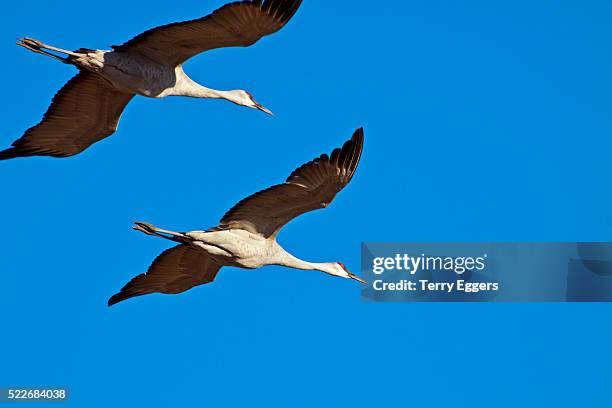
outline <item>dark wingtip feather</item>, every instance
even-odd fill
[[[295,182],[297,175],[299,174],[305,169],[315,164],[319,164],[323,162],[330,162],[340,167],[347,169],[349,174],[348,182],[355,171],[360,160],[363,148],[364,136],[363,126],[355,131],[352,137],[343,144],[341,148],[334,149],[330,155],[326,154],[321,155],[320,157],[306,163],[295,170],[291,174],[286,180],[286,182]],[[346,162],[350,160],[350,164]]]
[[[110,307],[118,303],[134,297],[150,294],[156,292],[151,288],[146,286],[146,274],[140,274],[128,282],[120,291],[120,292],[112,296],[108,301],[108,306]]]
[[[347,140],[343,145],[341,149],[337,149],[343,154],[343,158],[346,158],[347,155],[354,156],[356,152],[359,156],[363,147],[364,133],[363,126],[354,132],[350,140]]]
[[[128,297],[121,293],[118,293],[114,295],[108,300],[107,306],[110,307],[127,299]]]
[[[140,291],[126,291],[122,289],[120,292],[112,296],[108,301],[108,307],[111,307],[116,304],[124,301],[134,297],[142,296],[147,294],[154,293],[152,292],[148,292],[144,293]]]
[[[352,139],[356,146],[356,150],[359,150],[359,156],[361,156],[361,153],[363,149],[364,141],[364,128],[362,127],[358,129],[357,129],[354,134],[352,138]]]
[[[0,151],[0,160],[6,160],[14,158],[19,157],[18,153],[15,148],[10,148],[3,151]]]
[[[356,139],[358,138],[363,139],[364,137],[364,129],[363,127],[359,127],[354,133],[353,138]]]
[[[16,148],[10,148],[3,151],[0,151],[0,160],[7,160],[22,157],[27,157],[32,155],[28,153]]]
[[[332,161],[336,167],[345,171],[346,177],[345,183],[350,182],[356,170],[360,160],[363,148],[364,136],[363,128],[361,127],[354,132],[350,140],[346,141],[341,148],[334,151],[334,156],[335,160]]]
[[[262,9],[266,11],[268,14],[272,15],[279,21],[285,24],[294,16],[298,9],[301,4],[302,0],[266,0],[262,6]]]
[[[22,146],[22,139],[18,139],[14,144],[15,147],[10,148],[0,152],[0,160],[7,160],[17,158],[21,158],[39,156],[45,156],[55,158],[66,158],[77,154],[72,152],[68,153],[49,149],[35,148]]]
[[[124,287],[122,290],[111,297],[109,298],[108,303],[108,307],[111,307],[116,304],[124,301],[138,295],[134,294],[132,294],[128,291],[126,291]]]
[[[350,173],[354,174],[360,161],[363,149],[364,143],[364,128],[360,126],[354,133],[351,139],[353,152],[351,156],[351,162],[348,167]]]

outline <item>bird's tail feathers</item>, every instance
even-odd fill
[[[178,243],[185,244],[190,244],[192,241],[192,239],[186,235],[182,233],[169,231],[160,229],[148,223],[142,222],[135,222],[133,229],[149,235],[158,237],[173,241]]]
[[[79,57],[83,54],[92,50],[84,49],[78,50],[74,52],[47,45],[32,38],[26,37],[18,39],[16,44],[36,53],[51,57],[67,64],[74,64],[74,59]],[[66,56],[56,54],[66,54]]]

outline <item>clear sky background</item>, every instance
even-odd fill
[[[193,406],[499,406],[609,407],[612,403],[612,306],[605,304],[363,304],[358,283],[316,273],[271,267],[256,271],[225,268],[215,283],[178,296],[147,296],[107,309],[106,299],[147,266],[169,244],[130,230],[132,220],[145,220],[177,231],[212,227],[229,207],[244,196],[283,180],[296,166],[342,144],[358,126],[365,126],[366,142],[362,163],[352,183],[327,210],[307,214],[288,225],[279,237],[281,244],[305,260],[342,262],[358,272],[361,241],[612,241],[612,80],[611,24],[612,4],[608,1],[551,1],[419,0],[386,2],[306,0],[287,28],[251,48],[219,50],[190,60],[185,70],[202,84],[222,89],[244,88],[277,114],[275,118],[221,101],[136,98],[128,107],[116,134],[72,159],[32,158],[0,163],[2,231],[0,239],[0,386],[70,386],[73,407],[144,406],[148,407]],[[129,1],[82,2],[33,0],[3,4],[0,42],[2,87],[0,141],[4,148],[40,119],[54,93],[75,73],[75,69],[15,46],[14,39],[27,35],[64,48],[107,48],[155,25],[202,16],[223,4],[223,0]]]

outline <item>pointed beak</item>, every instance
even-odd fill
[[[349,272],[349,278],[353,279],[360,282],[364,284],[366,284],[368,283],[356,275],[353,274]]]
[[[261,105],[257,103],[254,107],[259,110],[268,114],[269,115],[274,116],[274,113],[268,109]]]

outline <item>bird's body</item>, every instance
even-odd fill
[[[315,263],[304,261],[292,255],[279,245],[276,238],[283,226],[292,219],[306,212],[327,207],[338,193],[351,181],[359,162],[363,146],[363,130],[359,129],[341,149],[336,149],[330,156],[324,155],[304,165],[293,172],[284,184],[280,184],[255,194],[243,200],[226,213],[218,226],[208,230],[182,233],[160,229],[146,223],[138,222],[134,228],[146,234],[163,238],[180,244],[166,251],[155,260],[147,273],[137,276],[108,301],[110,306],[129,298],[157,292],[169,294],[181,293],[196,286],[212,282],[222,266],[231,266],[246,269],[255,269],[269,265],[275,265],[304,270],[318,270],[331,275],[363,281],[351,273],[340,263]]]
[[[175,90],[183,80],[184,72],[181,65],[175,67],[157,63],[139,55],[113,51],[99,50],[94,50],[80,55],[71,59],[77,67],[96,73],[108,81],[113,88],[121,92],[154,98],[159,98],[172,95]]]
[[[262,38],[279,30],[290,20],[301,4],[301,0],[247,0],[228,4],[209,15],[199,19],[154,28],[111,50],[82,49],[70,51],[45,44],[35,39],[27,38],[20,39],[18,44],[34,52],[48,56],[77,67],[80,72],[67,83],[55,96],[50,107],[39,124],[26,131],[22,137],[13,143],[13,147],[0,152],[0,160],[31,156],[67,157],[80,153],[91,145],[113,134],[116,130],[123,110],[134,96],[161,98],[169,96],[222,99],[271,114],[269,110],[257,103],[249,92],[242,90],[221,91],[202,86],[187,76],[183,69],[183,63],[197,54],[217,48],[252,45]]]
[[[224,93],[224,91],[218,91],[203,87],[187,76],[182,65],[170,66],[158,63],[136,54],[106,50],[93,50],[88,52],[81,53],[78,57],[71,58],[74,64],[81,68],[97,74],[106,80],[116,90],[123,93],[152,98],[161,98],[172,96],[207,97],[211,98]],[[231,93],[225,99],[231,99]]]
[[[276,264],[282,260],[285,252],[275,240],[266,239],[257,234],[253,234],[247,231],[238,229],[231,230],[209,231],[198,231],[190,232],[183,234],[189,239],[188,243],[193,246],[201,249],[218,262],[225,265],[248,269],[256,269],[268,265]]]

